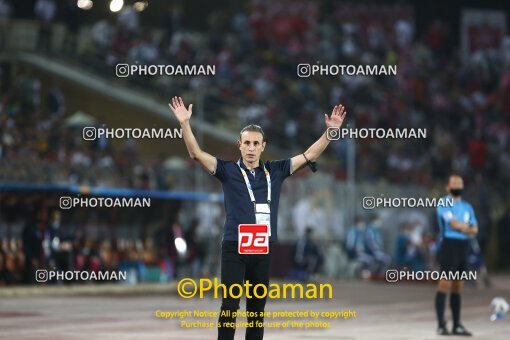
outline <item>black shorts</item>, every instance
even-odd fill
[[[444,238],[440,246],[438,257],[440,265],[441,271],[449,271],[453,272],[462,271],[467,271],[468,267],[469,244],[469,240],[454,239],[448,238]]]

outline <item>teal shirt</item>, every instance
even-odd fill
[[[465,240],[469,239],[469,236],[459,231],[452,228],[449,223],[454,218],[461,222],[473,225],[477,225],[478,224],[472,205],[461,199],[459,200],[453,200],[453,206],[443,206],[437,207],[437,216],[439,225],[440,237],[441,241],[444,238]],[[449,195],[442,197],[443,200],[453,198]]]

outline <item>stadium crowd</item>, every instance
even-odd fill
[[[195,277],[216,274],[217,268],[217,257],[213,248],[217,249],[217,244],[211,245],[207,241],[219,241],[209,234],[207,238],[198,235],[198,220],[192,220],[186,226],[176,221],[168,227],[165,223],[151,229],[145,239],[127,234],[120,226],[116,236],[110,235],[112,227],[100,219],[92,218],[80,222],[78,217],[63,219],[60,209],[44,209],[39,206],[30,204],[18,196],[18,201],[3,205],[1,211],[3,217],[0,222],[3,229],[0,235],[0,286],[25,283],[30,284],[43,281],[35,274],[38,269],[62,273],[72,271],[93,273],[106,272],[124,272],[128,278],[121,283],[134,284],[141,282],[164,282],[183,277]],[[69,284],[79,280],[72,280],[55,277],[47,282],[59,284]],[[23,224],[18,236],[10,237],[4,233],[7,228],[15,235],[21,220]],[[177,238],[187,245],[185,251],[178,247]],[[11,201],[15,199],[13,195],[6,195]],[[20,210],[24,212],[23,216],[18,215]]]
[[[364,181],[377,181],[383,178],[395,183],[429,185],[445,176],[452,168],[471,178],[477,173],[483,173],[484,177],[508,183],[510,170],[509,123],[510,62],[501,50],[482,49],[469,56],[461,56],[453,36],[451,23],[438,20],[431,23],[422,36],[415,35],[413,8],[404,5],[340,3],[329,13],[320,13],[317,3],[310,1],[276,2],[253,0],[248,11],[214,11],[208,17],[209,31],[194,35],[188,32],[177,14],[163,33],[137,29],[138,24],[129,25],[123,22],[125,16],[100,20],[91,28],[91,40],[95,43],[97,55],[110,65],[120,62],[147,64],[214,64],[217,68],[217,76],[208,78],[207,104],[209,114],[205,118],[215,122],[235,110],[237,128],[255,120],[265,128],[273,143],[282,147],[299,150],[308,145],[323,128],[321,111],[341,101],[349,108],[351,127],[427,128],[427,138],[411,142],[391,140],[358,140],[357,179]],[[320,76],[301,78],[295,73],[298,63],[399,65],[397,77],[336,77]],[[345,142],[333,145],[337,158],[345,160]],[[182,91],[191,90],[191,82],[181,80]],[[339,176],[345,175],[345,162],[340,162]],[[158,79],[153,79],[154,87],[160,84]]]
[[[427,128],[427,138],[414,140],[356,140],[356,180],[363,182],[385,181],[442,188],[445,177],[453,168],[465,176],[481,225],[480,246],[485,249],[491,227],[498,223],[501,257],[506,258],[502,249],[510,249],[510,236],[505,228],[510,209],[507,203],[495,203],[497,210],[505,212],[494,219],[491,202],[506,202],[510,177],[510,60],[502,51],[485,48],[467,56],[461,56],[449,22],[438,20],[431,22],[423,35],[416,35],[412,7],[404,5],[341,3],[325,14],[314,1],[277,2],[256,0],[246,10],[230,9],[212,11],[207,19],[208,31],[190,33],[178,7],[169,9],[165,28],[141,27],[138,12],[128,5],[118,14],[98,19],[89,29],[90,49],[78,52],[76,44],[55,56],[63,59],[82,53],[78,61],[93,57],[104,67],[113,68],[116,63],[164,64],[216,64],[216,76],[206,78],[206,120],[236,129],[254,120],[263,126],[272,143],[293,153],[309,145],[324,129],[322,110],[339,102],[349,108],[349,125],[358,127],[409,128]],[[30,69],[23,69],[7,84],[2,84],[0,108],[0,181],[87,185],[169,190],[178,183],[191,186],[192,180],[175,179],[162,158],[146,159],[138,151],[136,141],[128,140],[121,149],[115,149],[106,141],[83,143],[80,127],[68,122],[64,91],[57,85],[44,90]],[[59,255],[52,257],[49,236],[27,231],[22,240],[2,240],[0,254],[0,282],[19,282],[24,280],[22,273],[32,267],[31,256],[22,250],[32,240],[42,247],[35,256],[39,266],[59,262],[62,268],[85,268],[90,271],[105,268],[128,268],[143,277],[143,264],[154,263],[172,278],[172,262],[154,248],[128,241],[116,245],[73,235],[59,246]],[[296,68],[299,63],[399,65],[397,77],[335,77],[331,76],[297,77]],[[381,272],[389,262],[387,255],[380,253],[381,241],[374,241],[375,231],[358,233],[354,227],[342,246],[350,259],[358,261],[374,272]],[[417,244],[413,243],[408,226],[402,226],[393,259],[398,265],[424,269],[432,259],[430,254],[433,243],[428,234]],[[39,44],[42,51],[50,51],[51,26],[62,6],[53,0],[38,0],[33,14],[41,23]],[[317,273],[321,255],[305,235],[297,244],[294,260],[298,273],[306,267],[311,275]],[[332,144],[329,156],[339,161],[333,170],[339,179],[346,178],[347,140]],[[0,46],[3,50],[8,21],[17,17],[9,8],[9,1],[0,0]],[[193,81],[178,79],[172,85],[176,92],[193,92]],[[140,80],[156,89],[166,84],[168,76]],[[78,28],[73,26],[72,16],[62,16],[69,34],[77,36]],[[365,247],[360,254],[356,249],[359,235],[373,237],[360,243]],[[313,256],[312,265],[305,261],[305,249]]]
[[[65,96],[58,85],[48,89],[42,89],[39,80],[34,75],[31,69],[22,69],[2,91],[0,106],[0,131],[2,138],[0,145],[0,181],[103,186],[166,190],[172,188],[174,180],[170,172],[163,164],[165,159],[144,159],[137,148],[136,140],[128,139],[120,149],[113,148],[107,139],[99,139],[93,142],[83,141],[82,130],[85,124],[71,122],[65,115]]]
[[[320,13],[318,4],[312,1],[276,2],[257,0],[246,10],[220,10],[212,12],[207,19],[210,29],[200,33],[190,33],[185,26],[177,7],[168,12],[168,25],[157,30],[153,27],[140,27],[140,13],[126,5],[120,13],[99,20],[89,28],[94,54],[110,67],[121,62],[147,64],[214,64],[217,68],[217,75],[208,79],[207,110],[206,120],[217,120],[235,107],[237,116],[235,129],[251,121],[257,121],[265,128],[272,144],[301,151],[323,130],[321,111],[340,101],[350,108],[350,127],[427,128],[427,138],[414,140],[411,144],[405,140],[358,140],[356,174],[359,181],[378,181],[384,179],[394,183],[429,185],[443,178],[453,168],[472,180],[478,172],[491,181],[491,190],[499,190],[510,182],[510,153],[508,113],[510,109],[510,75],[509,62],[501,50],[482,49],[466,57],[460,56],[458,47],[453,44],[452,28],[448,22],[433,21],[422,36],[415,35],[413,10],[411,6],[387,4],[358,5],[353,3],[340,3],[329,13]],[[338,77],[318,76],[300,79],[295,72],[297,64],[306,62],[328,64],[369,64],[398,65],[397,77]],[[337,174],[345,177],[346,141],[333,144],[334,154],[339,161]],[[76,161],[111,164],[117,161],[78,154]],[[23,101],[35,100],[37,88],[19,95]],[[192,81],[181,79],[182,92],[190,90]],[[156,88],[160,80],[156,76],[151,81]],[[18,99],[11,97],[11,105]],[[131,185],[126,179],[122,185]]]

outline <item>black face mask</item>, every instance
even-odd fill
[[[450,188],[450,192],[452,196],[456,197],[461,196],[461,195],[463,191],[464,190],[460,188],[454,189],[456,188],[452,188],[451,190]]]

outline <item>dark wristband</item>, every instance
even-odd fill
[[[317,170],[317,164],[316,162],[312,162],[308,160],[304,153],[302,154],[305,159],[307,164],[310,168],[313,171],[311,172],[316,172]]]

